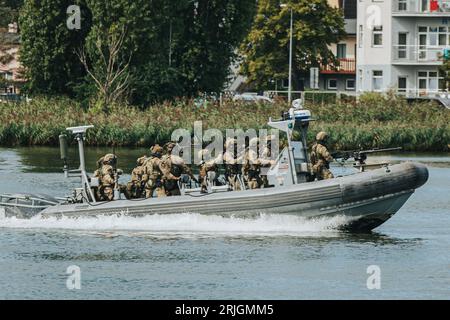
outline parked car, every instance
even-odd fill
[[[273,102],[273,100],[268,97],[260,95],[248,93],[244,93],[242,94],[238,94],[233,97],[233,101],[239,101],[251,103],[265,103],[272,104]]]
[[[13,93],[1,93],[0,96],[0,103],[15,102],[19,102],[24,101],[29,102],[32,100],[28,98],[28,97]]]

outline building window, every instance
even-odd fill
[[[337,79],[328,79],[328,81],[327,86],[328,90],[337,90]]]
[[[418,71],[418,82],[419,94],[430,93],[436,93],[445,89],[444,73],[436,71]]]
[[[289,79],[283,79],[282,82],[282,87],[284,88],[288,88],[289,86]]]
[[[355,79],[347,79],[346,82],[346,90],[353,90],[351,91],[355,90],[356,86],[355,85]]]
[[[373,44],[372,42],[373,47],[379,47],[383,45],[383,27],[381,26],[375,26],[373,30]]]
[[[398,92],[403,93],[407,92],[407,77],[401,76],[398,79]]]
[[[401,11],[407,11],[407,4],[408,0],[398,0],[398,10]]]
[[[383,71],[375,70],[374,70],[372,74],[372,90],[375,91],[382,91],[383,77]]]
[[[450,43],[450,29],[446,26],[418,26],[418,60],[424,60],[437,61],[440,59],[441,49],[447,47]]]
[[[340,59],[346,58],[346,53],[347,45],[345,44],[337,44],[337,58]]]
[[[398,58],[401,59],[406,59],[407,57],[407,33],[403,32],[402,32],[398,34]]]

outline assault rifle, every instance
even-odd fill
[[[360,165],[366,165],[365,161],[367,160],[367,156],[370,154],[385,152],[389,152],[401,150],[401,146],[396,148],[375,149],[367,150],[359,150],[345,151],[341,151],[335,152],[331,154],[334,159],[341,159],[345,161],[349,159],[353,159]]]
[[[119,200],[120,198],[121,193],[119,181],[119,175],[120,177],[123,173],[123,171],[122,170],[117,168],[117,157],[115,153],[115,148],[113,148],[113,154],[114,156],[112,165],[113,169],[113,178],[115,183],[114,184],[114,200]]]

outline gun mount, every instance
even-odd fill
[[[380,149],[362,150],[340,151],[331,154],[334,159],[341,159],[344,161],[351,159],[354,159],[355,163],[354,162],[354,167],[358,168],[362,173],[366,167],[370,167],[375,166],[377,167],[382,166],[388,166],[388,163],[374,164],[376,165],[366,163],[367,158],[369,154],[397,151],[402,149],[400,146],[395,148],[386,148]]]

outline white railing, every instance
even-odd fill
[[[416,63],[425,62],[440,62],[443,60],[444,52],[446,49],[450,50],[450,47],[433,47],[417,45],[393,45],[393,54],[392,58],[393,62],[418,62]]]
[[[398,89],[396,90],[397,94],[402,95],[408,98],[450,98],[450,94],[448,90],[435,89],[421,89],[411,88],[413,89],[408,89],[404,90]]]
[[[432,14],[441,15],[446,13],[450,13],[450,0],[393,0],[392,2],[393,6],[392,10],[394,13],[417,14],[415,13],[424,14]]]

